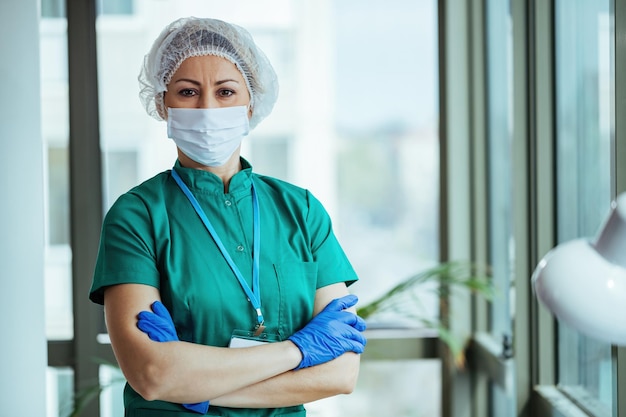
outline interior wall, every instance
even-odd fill
[[[40,120],[39,41],[39,0],[22,0],[18,1],[0,1],[0,26],[4,35],[0,37],[0,90],[2,94],[0,107],[0,260],[0,415],[7,416],[40,417],[46,415],[46,381],[47,349],[45,331],[44,288],[44,156]]]

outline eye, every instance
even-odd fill
[[[192,97],[196,95],[197,95],[197,91],[193,89],[189,88],[186,88],[179,91],[179,95],[183,96],[184,97]]]
[[[235,91],[228,89],[221,89],[218,91],[218,95],[221,97],[230,97],[234,95],[235,93]]]

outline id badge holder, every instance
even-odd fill
[[[278,335],[271,334],[264,332],[256,335],[254,331],[240,330],[234,330],[232,334],[230,339],[229,348],[241,348],[261,345],[267,343],[271,343],[279,341]]]

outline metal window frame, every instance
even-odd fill
[[[472,203],[472,184],[471,155],[473,150],[472,137],[472,118],[470,113],[472,96],[471,59],[471,21],[470,17],[472,1],[460,0],[438,0],[439,55],[440,155],[440,257],[442,261],[472,259],[471,247]],[[468,415],[468,405],[472,404],[472,374],[467,368],[459,369],[455,364],[446,346],[440,343],[440,354],[442,361],[442,416],[447,417]],[[461,340],[470,339],[473,326],[472,314],[457,314],[449,325],[450,332]],[[450,310],[458,312],[471,312],[472,296],[464,291],[453,290],[453,294],[446,300]]]
[[[615,28],[614,55],[615,59],[613,67],[615,84],[613,90],[615,95],[613,99],[614,107],[614,131],[613,144],[615,180],[614,188],[616,196],[626,191],[626,125],[626,77],[626,29],[626,0],[613,0],[611,6],[613,10]],[[614,401],[613,417],[626,417],[626,347],[613,347],[612,350],[614,379],[613,383]]]

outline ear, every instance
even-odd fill
[[[167,108],[165,105],[165,96],[166,92],[160,92],[155,98],[156,107],[158,115],[164,120],[167,120],[168,115],[167,112]]]

